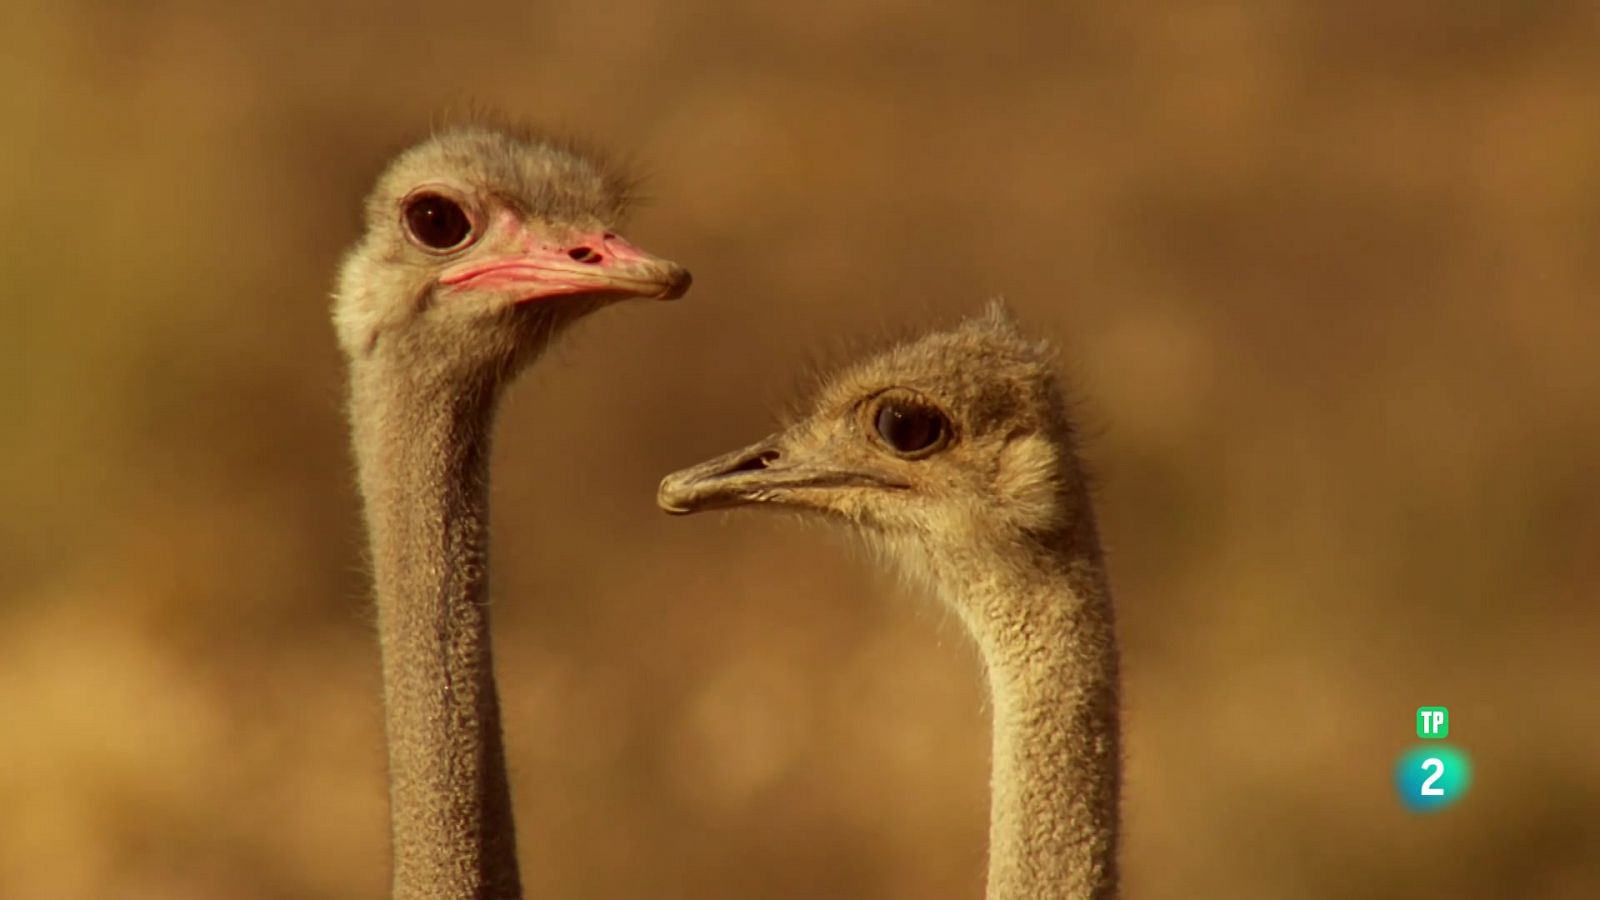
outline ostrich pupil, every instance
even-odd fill
[[[415,199],[408,205],[405,215],[407,226],[414,237],[425,246],[435,249],[446,249],[460,244],[470,234],[471,224],[459,205],[443,197],[435,195],[425,195]]]
[[[889,404],[880,408],[875,423],[878,433],[889,446],[900,453],[912,453],[927,449],[939,441],[945,435],[946,425],[943,415],[932,409]]]

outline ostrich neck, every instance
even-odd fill
[[[491,384],[468,386],[439,379],[432,384],[401,367],[370,358],[353,369],[351,402],[355,446],[371,541],[385,697],[390,780],[394,900],[508,900],[521,895],[509,790],[492,662],[487,595],[487,507],[489,436],[495,398]]]
[[[1117,895],[1117,842],[1120,769],[1117,655],[1111,602],[1097,553],[1059,560],[1030,559],[961,586],[965,618],[980,647],[988,672],[993,714],[990,847],[987,897],[992,900],[1109,900]]]

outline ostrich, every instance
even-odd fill
[[[1118,664],[1111,602],[1087,485],[1048,346],[1024,339],[998,302],[982,316],[867,359],[827,381],[798,422],[756,444],[665,477],[657,501],[667,513],[682,514],[736,505],[770,505],[823,514],[850,524],[905,574],[950,605],[972,636],[987,670],[993,716],[990,845],[987,896],[993,900],[1108,898],[1116,896],[1119,779]]]
[[[500,390],[568,324],[613,301],[630,297],[677,298],[691,283],[686,269],[645,253],[611,231],[628,205],[626,181],[567,146],[485,125],[447,129],[400,154],[382,174],[366,203],[366,233],[344,258],[335,293],[333,323],[349,365],[349,416],[370,545],[382,665],[389,761],[393,896],[399,900],[501,900],[522,895],[492,662],[487,586],[489,437]]]

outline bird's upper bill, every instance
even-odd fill
[[[518,302],[578,294],[670,300],[684,295],[692,280],[687,268],[653,255],[610,232],[580,235],[556,245],[530,234],[522,247],[505,255],[465,261],[444,271],[439,280],[446,289],[501,290],[516,294]]]

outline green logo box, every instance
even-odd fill
[[[1417,737],[1426,740],[1437,740],[1447,738],[1449,731],[1449,714],[1447,708],[1440,706],[1424,706],[1417,709],[1416,720],[1416,729]]]

